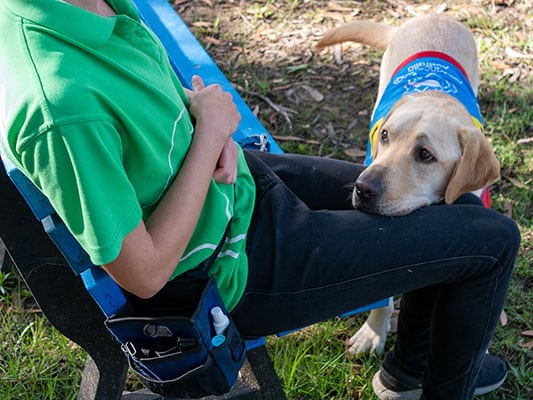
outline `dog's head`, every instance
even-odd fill
[[[393,107],[381,125],[373,155],[374,161],[357,179],[352,200],[355,207],[368,212],[384,215],[395,216],[408,214],[418,208],[439,202],[444,199],[447,204],[453,203],[461,194],[481,188],[499,178],[499,164],[488,141],[474,124],[470,116],[464,107],[451,97],[438,92],[433,91],[424,93],[405,96]]]

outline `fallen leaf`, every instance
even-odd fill
[[[359,120],[356,118],[352,120],[348,126],[348,131],[350,131],[354,129],[359,123]]]
[[[342,48],[340,44],[334,46],[334,54],[335,60],[337,64],[341,64],[342,62]]]
[[[318,75],[314,75],[316,76],[311,76],[310,79],[319,80],[329,81],[333,81],[338,79],[332,76]]]
[[[257,117],[259,115],[259,111],[260,111],[259,105],[256,105],[253,110],[253,114]]]
[[[505,52],[509,57],[522,58],[526,58],[528,59],[533,58],[533,55],[529,54],[523,54],[517,51],[516,51],[509,47],[507,47],[505,48]]]
[[[37,314],[42,312],[43,311],[39,308],[30,308],[26,309],[26,307],[23,312],[27,314]]]
[[[331,12],[325,11],[327,12],[323,12],[322,15],[323,17],[332,19],[344,22],[345,18],[344,19],[345,13]]]
[[[277,121],[277,116],[278,118],[279,113],[275,112],[272,112],[269,117],[269,122],[271,125],[275,125]]]
[[[522,332],[521,331],[521,335],[525,336],[529,336],[533,337],[533,330],[527,330]]]
[[[292,84],[290,83],[288,84],[282,85],[273,87],[272,90],[275,91],[290,89],[292,86]]]
[[[256,40],[260,39],[263,34],[271,28],[267,27],[269,26],[264,24],[257,28],[256,30],[252,36],[253,39]]]
[[[334,10],[337,11],[352,11],[352,8],[347,7],[343,7],[334,2],[328,2],[328,6],[327,4],[328,9]]]
[[[517,140],[517,143],[520,144],[528,144],[533,142],[533,137],[529,138],[522,138]]]
[[[70,349],[76,349],[80,347],[78,344],[71,340],[68,340],[67,347]]]
[[[360,149],[356,148],[351,148],[344,150],[344,154],[353,158],[357,158],[364,157],[366,154],[366,152]]]
[[[524,347],[528,349],[528,350],[532,350],[533,348],[533,341],[530,341],[525,343],[524,342],[523,347]]]
[[[305,89],[311,96],[316,102],[320,102],[324,99],[324,95],[319,91],[318,90],[306,85],[301,85],[301,88]]]
[[[340,71],[341,69],[338,65],[330,64],[326,64],[325,66],[330,69],[332,69],[336,71]]]
[[[398,318],[391,318],[390,321],[390,331],[391,333],[395,333],[397,332],[398,322]]]
[[[490,60],[489,59],[488,64],[500,70],[506,70],[510,68],[510,66],[509,65],[502,62]]]
[[[399,316],[399,309],[394,309],[390,319],[390,331],[391,333],[395,333],[397,332]]]
[[[197,21],[192,23],[192,26],[197,27],[203,27],[208,28],[212,26],[211,22],[203,21]]]
[[[207,44],[208,43],[215,45],[219,45],[222,44],[222,41],[211,36],[208,36],[204,38],[204,40]]]
[[[417,7],[417,11],[427,12],[431,7],[431,5],[427,4],[422,5]]]
[[[513,208],[510,202],[509,201],[505,201],[504,204],[504,209],[503,214],[508,217],[511,218],[512,218],[512,212]]]
[[[501,326],[506,326],[508,322],[508,320],[506,312],[503,309],[502,312],[500,316],[500,322]]]
[[[440,14],[444,12],[448,9],[448,7],[446,3],[442,3],[444,4],[439,5],[434,12],[437,14]]]
[[[516,188],[520,189],[524,189],[525,187],[525,185],[523,183],[516,179],[511,177],[506,177],[507,180],[513,184]]]
[[[285,136],[273,135],[273,136],[276,140],[283,141],[302,142],[309,144],[319,145],[320,143],[319,141],[311,139],[306,139],[301,137],[291,136]]]

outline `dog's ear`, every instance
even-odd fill
[[[500,178],[500,165],[491,147],[489,142],[478,129],[460,129],[457,134],[462,153],[461,157],[455,167],[445,192],[445,200],[446,204],[451,204],[462,194],[482,188]]]

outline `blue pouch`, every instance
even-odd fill
[[[129,300],[130,308],[112,316],[105,321],[106,325],[120,343],[132,369],[150,390],[163,396],[197,398],[209,395],[220,395],[228,392],[236,381],[246,356],[244,343],[224,306],[214,279],[206,277],[200,278],[178,278],[172,281],[154,297],[149,299],[140,299],[133,296]],[[211,310],[218,306],[229,317],[229,324],[221,334],[216,334]]]

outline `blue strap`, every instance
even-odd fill
[[[58,248],[76,275],[80,275],[87,290],[107,317],[113,315],[125,305],[126,299],[121,289],[104,270],[92,264],[87,254],[75,239],[55,211],[48,200],[20,170],[6,158],[2,156],[2,161],[7,174],[24,198],[35,216],[43,225],[44,229],[54,243]]]

